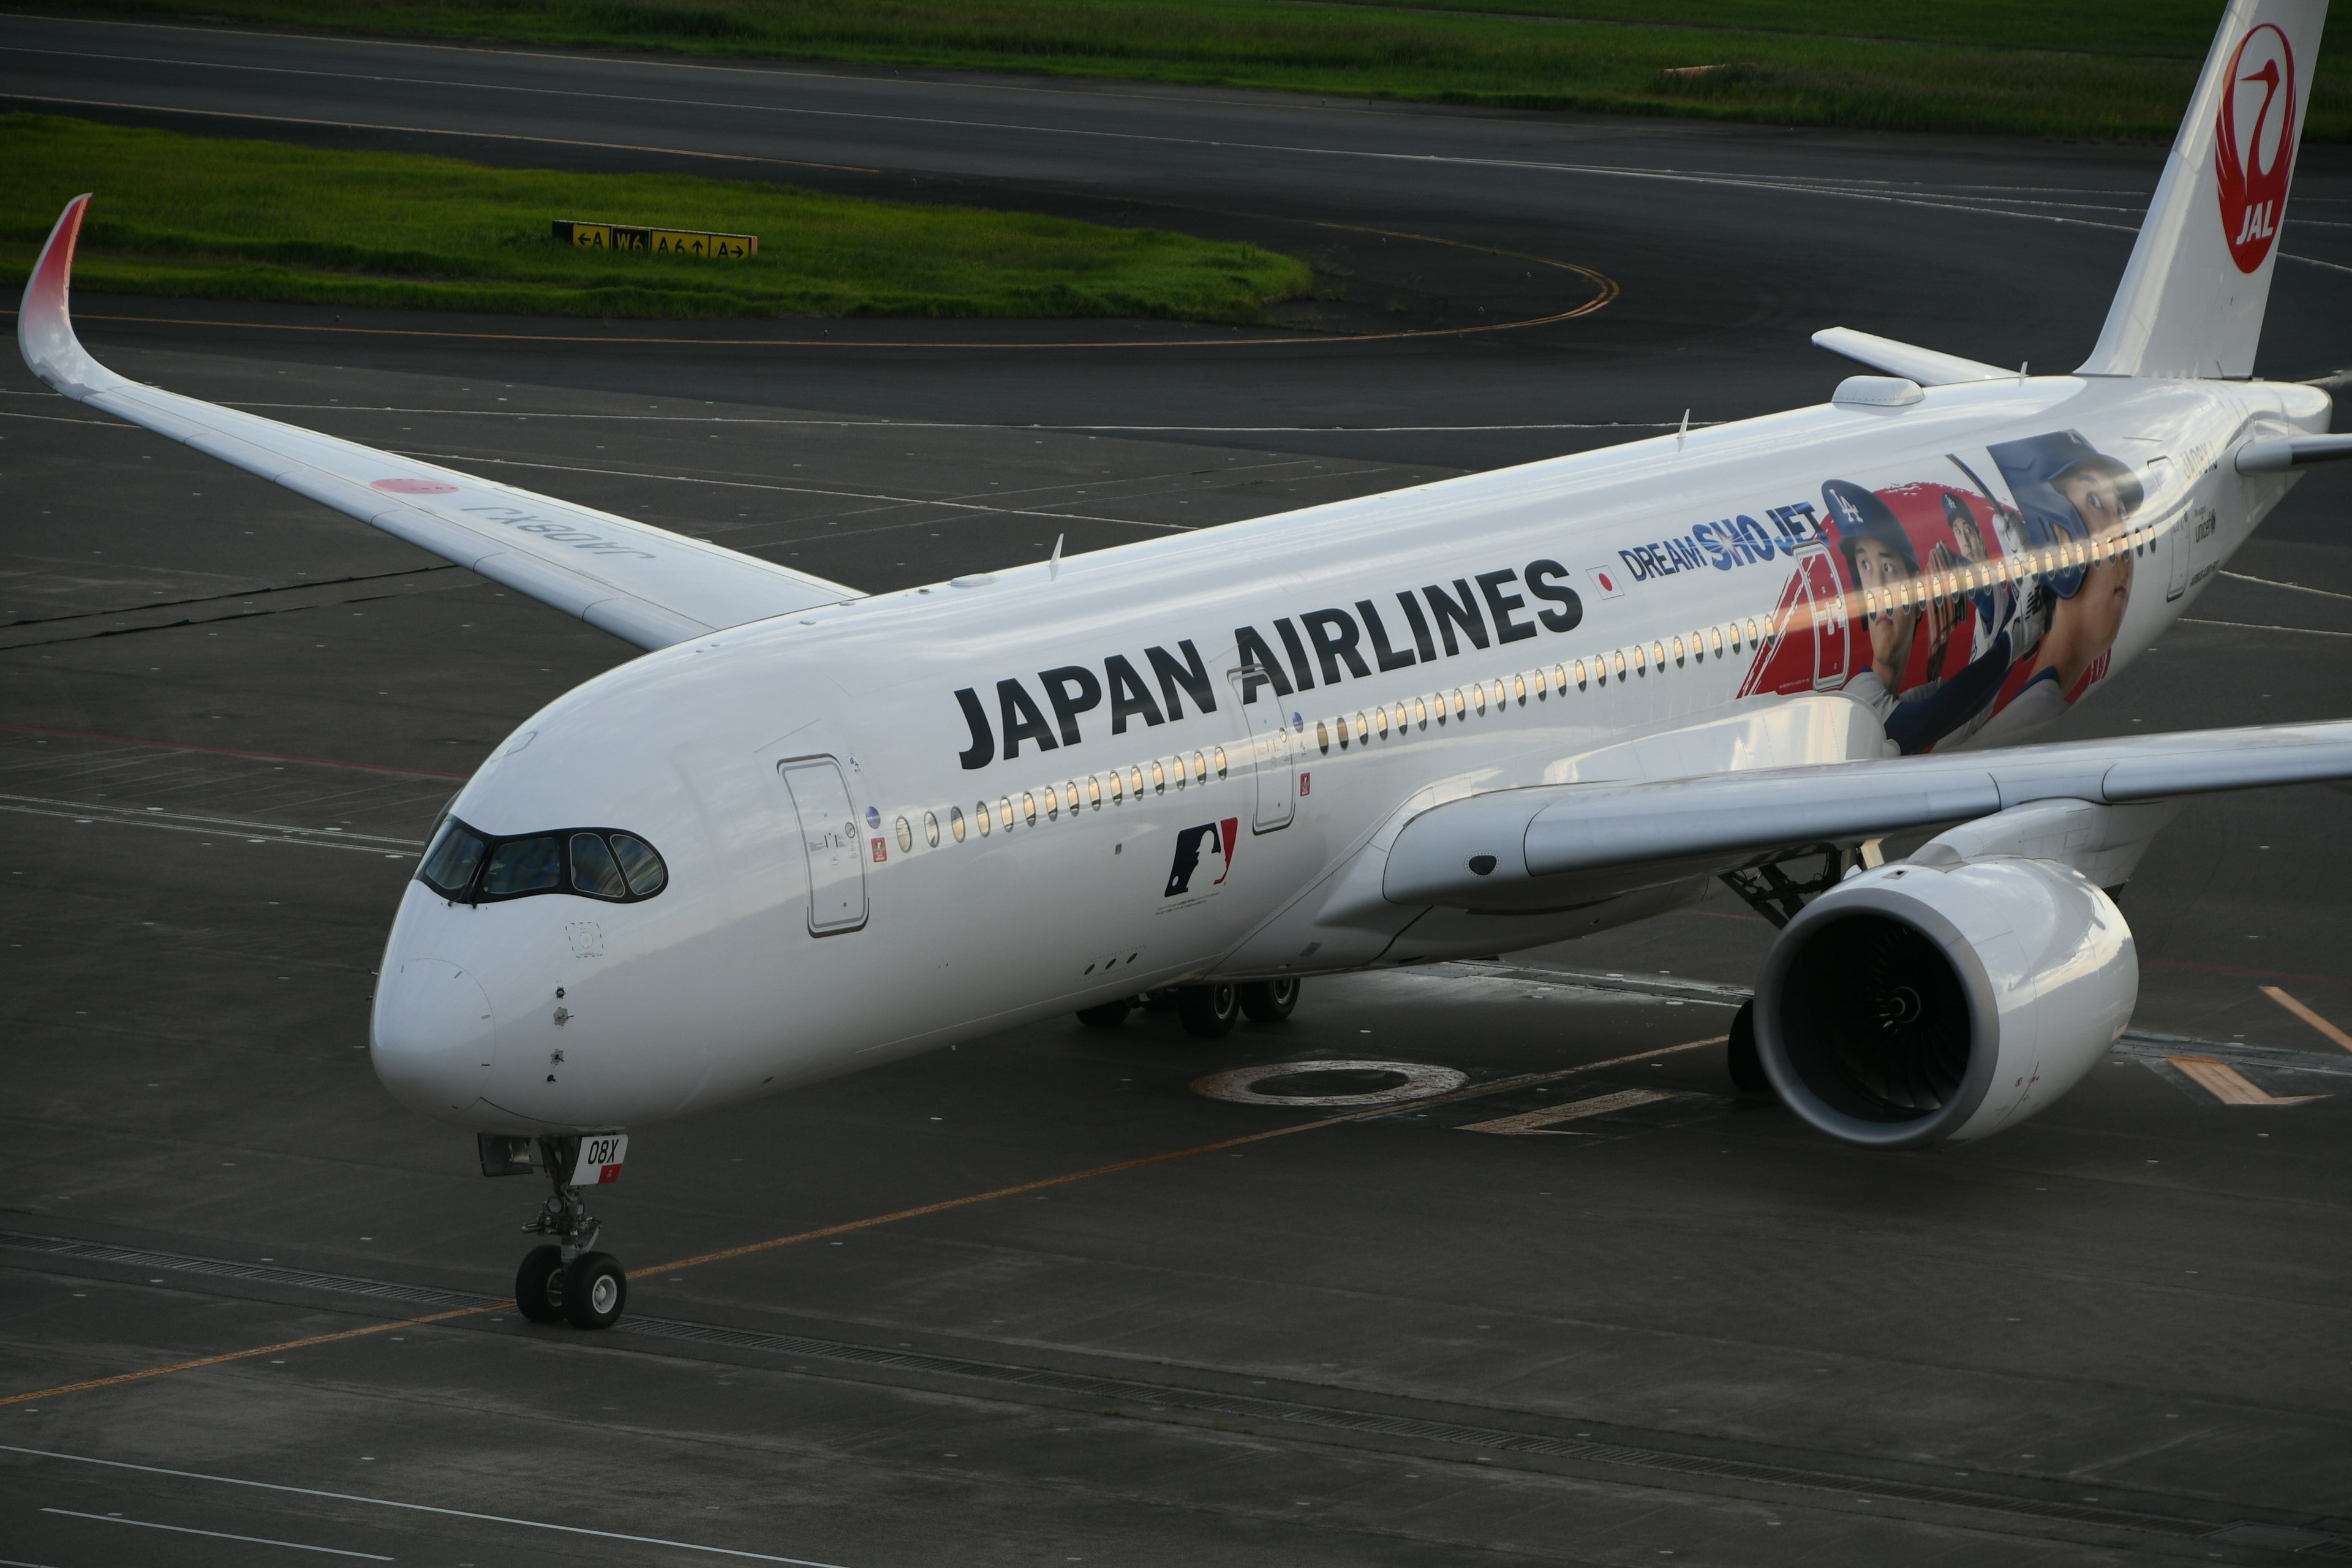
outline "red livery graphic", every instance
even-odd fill
[[[2269,256],[2284,207],[2291,175],[2297,103],[2293,52],[2279,27],[2266,24],[2251,30],[2233,55],[2216,123],[2216,169],[2222,230],[2235,265],[2243,274],[2255,272]]]
[[[1218,854],[1222,862],[1211,887],[1221,885],[1230,871],[1236,841],[1238,818],[1229,817],[1220,821],[1186,828],[1178,833],[1171,872],[1162,897],[1174,898],[1191,891],[1192,879],[1207,853]]]
[[[1777,608],[1743,683],[1741,695],[1841,690],[1872,707],[1902,752],[1918,753],[1977,738],[2010,742],[2055,718],[2106,674],[2133,584],[2136,544],[2120,537],[2147,499],[2145,481],[2126,464],[2096,449],[2079,432],[2064,430],[1989,446],[1980,459],[1947,454],[1948,476],[1908,476],[1872,486],[1837,479],[1822,485],[1823,521],[1819,542],[1799,545]],[[2042,564],[2021,574],[2012,559],[2023,553]]]

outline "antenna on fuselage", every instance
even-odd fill
[[[1049,581],[1057,579],[1060,561],[1066,534],[1058,534],[1049,560]]]
[[[1690,409],[1685,407],[1677,434],[1677,451],[1681,452],[1688,433],[1690,419]]]

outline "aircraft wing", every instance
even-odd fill
[[[658,648],[729,626],[863,595],[860,591],[652,526],[132,382],[98,363],[77,341],[68,307],[72,258],[89,195],[68,204],[27,283],[18,319],[19,348],[33,373],[56,391],[292,489],[646,649]]]
[[[1860,840],[1979,818],[2032,802],[2063,800],[2121,806],[2235,789],[2352,778],[2352,721],[2185,732],[1717,773],[1685,780],[1633,784],[1559,784],[1490,792],[1438,805],[1408,821],[1389,850],[1381,879],[1381,896],[1392,903],[1517,911],[1562,905],[1583,889],[1636,879],[1647,868],[1687,874],[1732,869],[1777,850]]]

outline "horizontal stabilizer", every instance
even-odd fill
[[[862,596],[857,590],[631,520],[135,383],[98,363],[79,342],[68,302],[75,245],[89,195],[68,204],[28,279],[18,318],[19,346],[29,369],[54,390],[295,491],[649,650],[737,625]]]
[[[1871,367],[1927,387],[2012,377],[2018,373],[1843,327],[1835,327],[1816,331],[1811,339],[1816,345]]]
[[[2352,459],[2352,433],[2260,439],[2247,443],[2237,451],[2233,464],[2241,473],[2285,471],[2323,463]]]

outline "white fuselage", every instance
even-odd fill
[[[2030,513],[1987,449],[2063,431],[2130,468],[2140,489],[2129,527],[2148,531],[2126,569],[2083,580],[2119,616],[2096,658],[2003,693],[2014,702],[1919,746],[2016,740],[2148,646],[2285,490],[2290,476],[2241,477],[2225,456],[2251,429],[2323,429],[2327,398],[2298,385],[2053,378],[1947,385],[1900,409],[1825,405],[1385,494],[755,623],[644,657],[576,689],[526,722],[459,794],[451,813],[488,836],[591,826],[626,830],[659,849],[669,885],[643,902],[609,903],[571,893],[457,903],[413,880],[390,934],[373,1026],[377,1070],[404,1102],[463,1128],[509,1133],[621,1128],[712,1107],[1171,983],[1320,972],[1517,949],[1641,917],[1697,895],[1704,883],[1655,886],[1567,910],[1508,919],[1384,905],[1349,876],[1413,811],[1475,791],[1604,776],[1660,776],[1851,755],[1857,726],[1821,722],[1822,692],[1861,702],[1869,755],[1918,714],[1875,676],[1852,552],[1826,537],[1829,480],[2004,516]],[[779,768],[808,759],[836,764],[848,812],[800,804]],[[1939,645],[1964,648],[2025,603],[1982,593]],[[1810,589],[1826,606],[1803,649],[1776,633]],[[2015,637],[2063,643],[2051,620],[2017,616]]]

